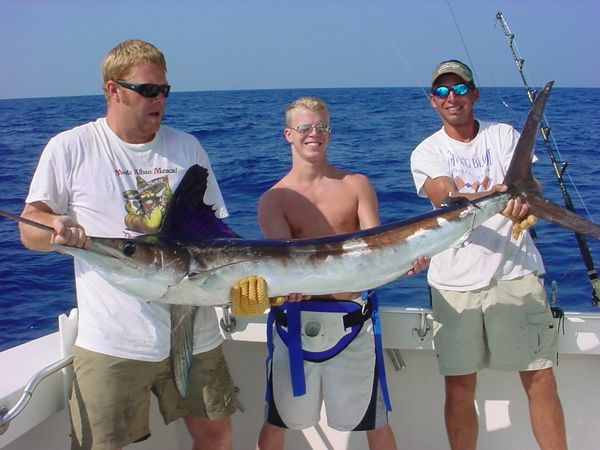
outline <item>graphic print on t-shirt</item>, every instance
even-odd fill
[[[490,186],[490,179],[487,175],[482,181],[465,182],[460,176],[456,176],[454,180],[457,188],[461,193],[467,191],[463,188],[467,188],[468,190],[472,190],[472,192],[478,192],[479,188],[481,187],[483,191],[487,191]]]
[[[491,151],[487,149],[484,155],[473,154],[469,157],[465,157],[455,154],[450,155],[449,163],[456,187],[459,192],[470,193],[474,193],[480,191],[486,191],[491,187],[490,168],[492,161]]]
[[[122,195],[126,199],[125,208],[127,213],[124,221],[127,229],[142,233],[152,233],[158,231],[163,218],[165,211],[172,196],[172,192],[167,175],[163,176],[147,181],[139,175],[136,178],[137,189],[127,190]]]

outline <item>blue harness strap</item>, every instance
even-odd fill
[[[380,317],[378,307],[378,301],[376,293],[374,290],[362,292],[362,299],[370,298],[372,310],[372,318],[375,344],[376,360],[376,364],[379,381],[387,411],[392,412],[391,402],[388,389],[385,368]]]
[[[267,386],[265,394],[265,401],[269,402],[271,393],[269,388],[270,384],[271,371],[270,370],[270,364],[272,360],[274,347],[273,346],[273,329],[275,318],[273,311],[271,307],[267,316],[266,330],[267,334],[267,347],[268,353],[267,357],[265,361],[266,370],[266,374]]]
[[[301,396],[306,394],[306,389],[304,373],[304,359],[302,354],[301,331],[301,306],[300,302],[285,302],[283,306],[286,310],[287,325],[289,337],[287,344],[289,354],[291,383],[294,397]],[[265,397],[266,402],[270,400],[270,390],[269,390],[271,373],[269,366],[272,360],[274,347],[273,344],[273,330],[275,325],[277,314],[281,307],[271,307],[267,319],[267,341],[268,355],[266,360],[267,382],[267,387]]]
[[[301,396],[306,394],[306,388],[304,372],[304,359],[302,353],[301,330],[301,302],[287,302],[287,325],[289,337],[287,344],[289,352],[289,358],[292,387],[294,397]]]

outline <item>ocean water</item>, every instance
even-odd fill
[[[164,123],[191,133],[199,139],[209,153],[230,213],[229,224],[239,234],[248,238],[260,238],[255,213],[258,197],[287,171],[291,160],[289,147],[282,135],[284,110],[291,101],[302,95],[318,95],[329,104],[333,130],[328,153],[331,163],[369,176],[378,194],[382,222],[414,216],[430,210],[429,202],[416,196],[409,168],[410,153],[419,142],[442,125],[421,88],[342,88],[199,92],[174,92],[169,99]],[[0,351],[57,330],[57,316],[75,307],[71,258],[53,252],[44,254],[27,250],[19,242],[17,224],[0,216]],[[65,129],[93,120],[105,112],[104,97],[96,96],[0,100],[0,208],[18,214],[22,209],[29,183],[41,151],[49,138]],[[567,188],[579,213],[600,224],[597,181],[600,177],[600,117],[597,112],[600,89],[554,88],[546,108],[546,118],[551,127],[559,162],[569,162],[566,174]],[[568,311],[600,311],[592,303],[591,286],[573,233],[546,223],[539,223],[535,228],[538,246],[546,264],[546,285],[550,296],[555,281],[557,305]],[[530,106],[523,88],[483,88],[476,109],[478,118],[510,123],[520,129]],[[379,289],[382,304],[412,307],[429,307],[429,302],[424,273],[402,278]],[[542,139],[537,142],[538,161],[533,172],[543,183],[546,197],[563,205],[562,195]],[[596,265],[600,260],[600,242],[587,240]]]

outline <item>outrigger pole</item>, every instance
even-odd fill
[[[565,161],[558,163],[555,157],[554,152],[549,138],[551,129],[544,116],[540,130],[544,141],[556,176],[559,183],[566,208],[571,211],[576,212],[570,196],[565,185],[563,176],[567,168],[567,162]],[[575,233],[576,239],[585,264],[592,288],[592,304],[599,307],[600,301],[600,282],[597,272],[595,268],[589,248],[585,239],[582,235]],[[524,74],[523,69],[525,60],[518,55],[514,45],[514,35],[510,30],[507,23],[504,18],[502,12],[498,11],[495,18],[500,22],[522,81],[526,89],[527,95],[531,103],[533,103],[537,94],[536,90],[530,87]]]

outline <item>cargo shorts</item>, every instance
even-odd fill
[[[545,369],[553,366],[557,358],[558,340],[558,329],[547,301],[543,283],[535,273],[511,280],[496,280],[488,287],[473,291],[462,292],[432,289],[432,297],[434,336],[435,349],[441,375],[462,375],[476,372],[484,368],[506,371],[524,371]]]
[[[129,444],[147,439],[150,435],[149,420],[151,391],[157,397],[160,411],[166,424],[185,416],[207,417],[216,420],[231,416],[236,408],[233,383],[221,346],[212,350],[194,355],[189,380],[188,392],[185,399],[181,398],[174,384],[170,359],[157,362],[141,361],[114,357],[74,347],[74,381],[69,403],[71,415],[73,449],[111,449],[124,447]]]

